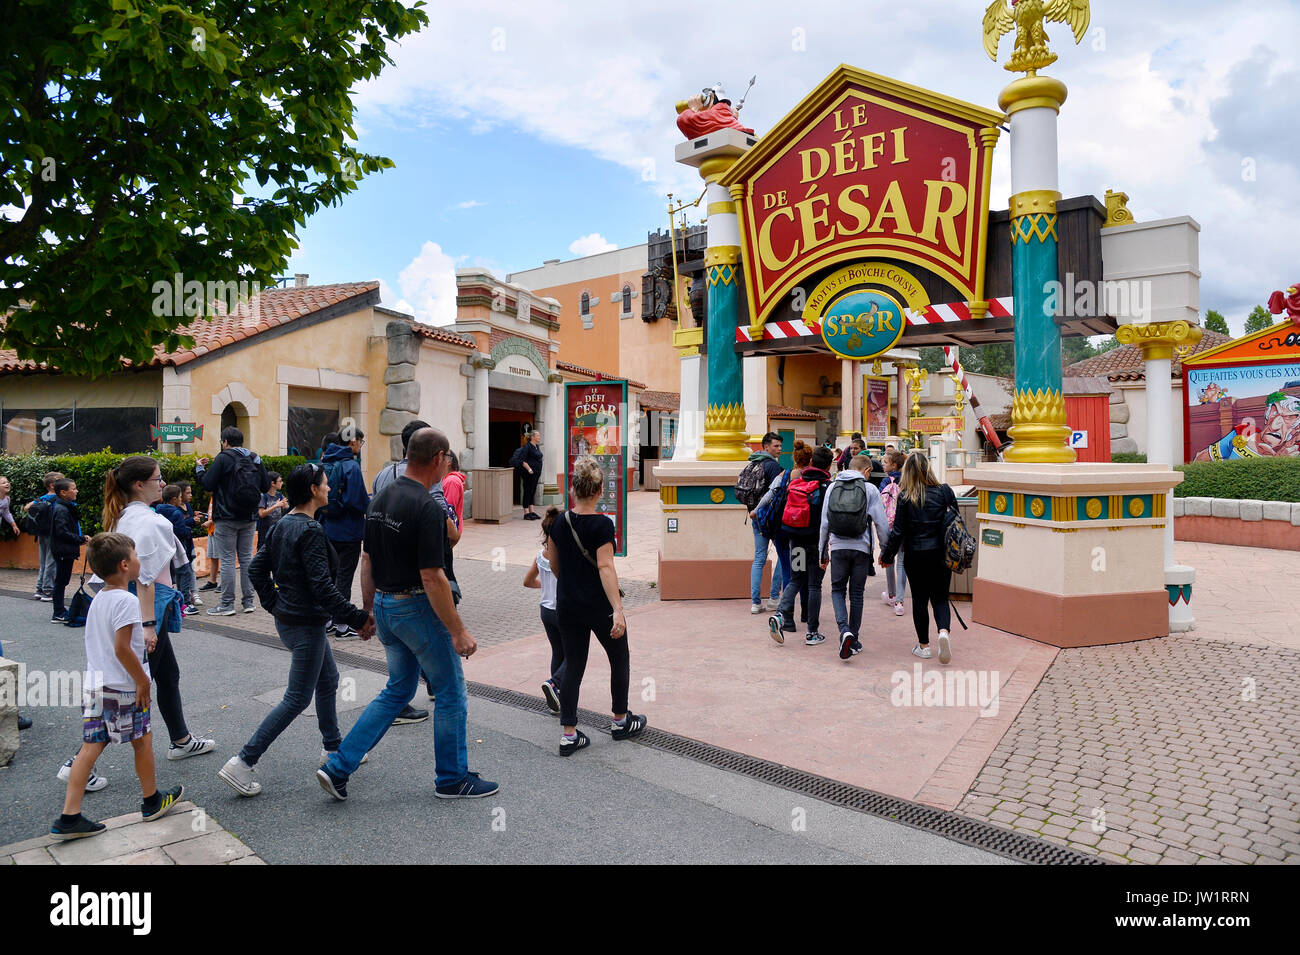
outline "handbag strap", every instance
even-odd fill
[[[585,547],[576,533],[576,529],[572,525],[570,517],[570,511],[566,509],[565,514],[566,523],[573,537],[575,543],[586,560],[599,570],[599,564],[592,557]]]

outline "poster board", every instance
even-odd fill
[[[564,410],[565,460],[564,478],[565,502],[571,506],[569,483],[574,464],[580,456],[589,455],[595,458],[604,472],[604,486],[595,510],[611,518],[615,526],[615,555],[626,555],[627,505],[626,471],[627,466],[628,408],[628,384],[626,380],[565,382]]]
[[[891,395],[891,383],[893,379],[887,376],[863,375],[862,433],[867,446],[878,446],[887,443],[891,433],[890,423],[893,406]]]

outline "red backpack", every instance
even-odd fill
[[[787,534],[806,535],[816,531],[820,524],[822,501],[824,494],[825,483],[819,479],[801,478],[790,481],[786,495],[786,501],[782,516],[782,527]]]

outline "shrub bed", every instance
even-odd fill
[[[1284,458],[1261,458],[1216,462],[1195,462],[1176,466],[1185,476],[1185,480],[1174,488],[1174,496],[1181,498],[1195,497],[1243,500],[1300,502],[1300,458],[1288,457]]]
[[[131,455],[105,452],[80,455],[0,454],[0,475],[8,477],[11,483],[11,506],[16,518],[25,504],[44,493],[43,478],[48,471],[58,471],[76,482],[78,490],[78,505],[84,532],[92,535],[102,530],[100,523],[106,474],[115,465]],[[163,478],[170,484],[183,479],[190,481],[194,490],[193,504],[196,510],[207,511],[209,502],[209,494],[198,481],[195,472],[196,454],[179,455],[142,452],[158,459]],[[263,456],[262,460],[268,471],[276,471],[284,475],[307,459],[300,456]],[[5,524],[0,529],[0,540],[14,540],[13,531]],[[202,536],[201,528],[196,536]]]

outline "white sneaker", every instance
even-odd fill
[[[181,760],[191,756],[209,753],[215,749],[215,740],[200,738],[191,734],[190,740],[185,744],[178,746],[174,743],[169,745],[167,756],[168,760]]]
[[[255,612],[256,607],[251,605],[243,607],[242,612],[246,614],[253,613]]]
[[[331,752],[322,748],[320,756],[320,765],[324,766]],[[367,752],[362,758],[359,765],[363,765],[369,761],[369,755]]]
[[[942,664],[948,664],[951,659],[951,654],[950,639],[948,631],[944,630],[940,630],[938,635],[939,655],[939,662]]]
[[[763,609],[762,603],[753,603],[751,606],[751,614],[759,614]]]
[[[256,770],[245,763],[237,755],[230,758],[218,772],[218,776],[242,796],[251,797],[258,795],[262,790],[262,786],[255,778]]]
[[[919,644],[912,649],[913,655],[923,659],[930,659],[932,656],[931,649],[927,646],[922,646]]]
[[[196,606],[204,606],[204,603],[201,597],[199,597],[196,592],[193,598],[190,602],[191,605]]]
[[[107,787],[109,781],[104,777],[98,775],[92,770],[84,791],[91,792],[99,791]],[[61,766],[57,774],[58,779],[65,782],[69,780],[74,757],[66,760]]]
[[[895,602],[893,597],[888,590],[882,591],[881,596],[882,601],[886,603],[891,604]]]

